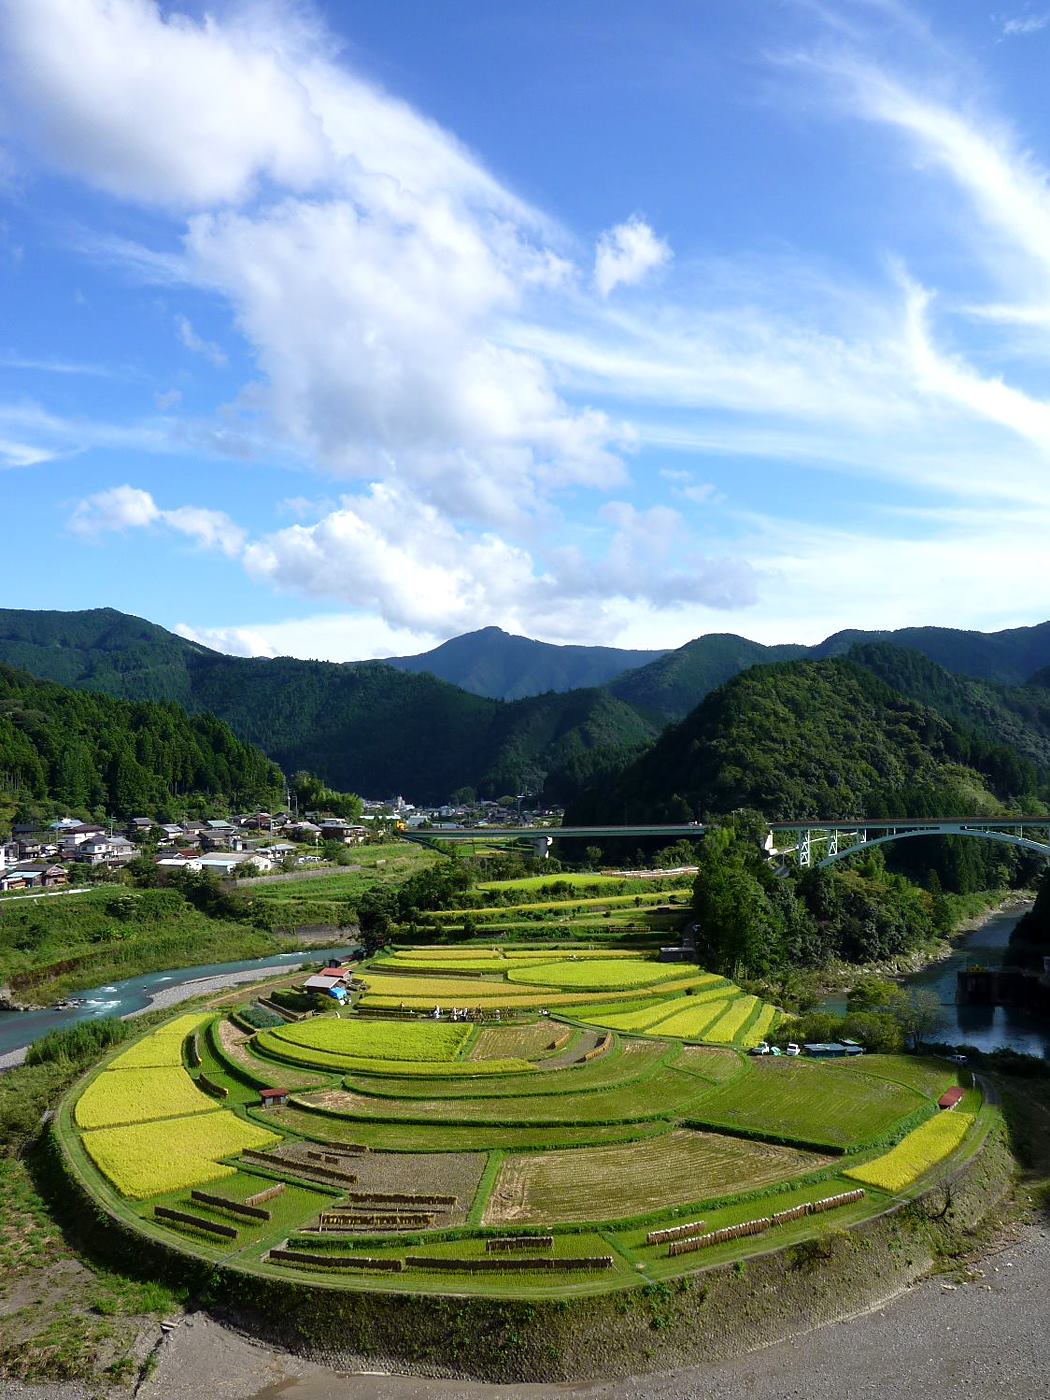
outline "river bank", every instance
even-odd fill
[[[152,973],[87,990],[83,999],[86,1004],[76,1007],[0,1013],[0,1072],[24,1062],[28,1045],[51,1031],[99,1017],[114,1016],[125,1019],[173,1006],[192,998],[273,977],[325,960],[329,956],[344,956],[349,949],[326,947],[304,948],[278,954],[267,959],[195,966]]]
[[[1035,894],[1029,891],[1011,891],[1004,895],[996,895],[993,902],[978,911],[966,916],[948,935],[921,949],[893,958],[861,964],[835,963],[825,970],[823,992],[829,1003],[849,989],[860,977],[867,976],[903,981],[925,974],[958,956],[975,934],[999,918],[1008,917],[1018,920],[1033,905]]]

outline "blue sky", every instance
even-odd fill
[[[153,0],[0,0],[0,434],[5,606],[130,610],[229,651],[349,658],[413,651],[488,623],[551,640],[669,647],[711,630],[811,642],[839,628],[938,623],[992,630],[1050,616],[1046,543],[1050,518],[1050,118],[1045,103],[1050,1],[986,10],[949,1],[908,7],[893,0],[543,0],[490,6],[461,0],[159,5]]]

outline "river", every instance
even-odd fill
[[[22,1049],[52,1030],[69,1027],[84,1021],[107,1016],[124,1017],[147,1009],[156,995],[202,979],[290,968],[306,963],[324,962],[328,957],[346,956],[350,950],[343,947],[334,949],[302,949],[259,959],[199,965],[182,969],[158,971],[114,982],[74,994],[86,1004],[75,1007],[22,1012],[0,1012],[0,1059],[11,1052]]]
[[[944,1025],[938,1036],[944,1041],[968,1045],[987,1051],[1003,1047],[1034,1055],[1050,1055],[1050,1023],[1046,1017],[1030,1011],[1006,1007],[960,1005],[956,1003],[956,973],[972,963],[990,967],[1001,965],[1013,929],[1026,909],[1022,908],[994,916],[958,940],[950,957],[904,979],[906,986],[926,988],[935,992],[942,1006]]]

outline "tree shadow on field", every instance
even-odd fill
[[[989,1077],[1000,1096],[1000,1104],[1012,1153],[1020,1167],[1019,1192],[1022,1200],[1029,1199],[1042,1224],[1050,1226],[1050,1072],[1023,1076],[997,1074]]]

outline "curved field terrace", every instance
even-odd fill
[[[918,1192],[949,1160],[975,1150],[990,1119],[967,1075],[942,1061],[882,1055],[825,1063],[748,1055],[779,1017],[777,1010],[702,968],[616,950],[462,946],[400,949],[356,968],[354,1006],[277,1018],[260,1030],[226,1009],[179,1016],[108,1058],[61,1105],[54,1126],[69,1168],[107,1210],[171,1247],[226,1267],[333,1288],[525,1297],[573,1296],[677,1277],[725,1260],[797,1242],[830,1224],[848,1227]],[[949,1123],[936,1100],[959,1081],[967,1091]]]

